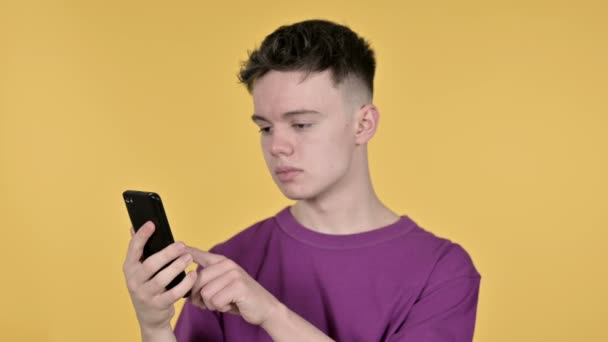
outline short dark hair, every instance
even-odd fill
[[[290,25],[282,26],[266,37],[259,48],[249,53],[249,59],[243,63],[238,76],[240,82],[251,92],[255,81],[271,70],[280,71],[289,71],[320,72],[330,69],[334,82],[338,84],[350,76],[355,76],[362,80],[366,87],[373,93],[373,82],[376,64],[374,51],[370,47],[368,42],[346,26],[323,20],[307,20]]]

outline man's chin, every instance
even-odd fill
[[[312,197],[312,194],[309,193],[300,188],[279,187],[280,190],[285,197],[291,200],[297,201],[300,200],[305,200]]]
[[[287,198],[294,201],[304,200],[308,198],[307,197],[300,194],[289,193],[283,192],[283,195]]]

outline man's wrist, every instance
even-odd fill
[[[172,329],[170,325],[155,327],[141,327],[140,331],[142,339],[142,342],[167,342],[172,341],[170,342],[176,341],[175,336]]]
[[[267,319],[263,321],[260,325],[260,327],[267,331],[268,331],[274,327],[278,326],[284,323],[288,318],[289,313],[289,309],[284,304],[277,300],[275,304],[271,308],[269,313]]]

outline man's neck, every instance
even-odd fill
[[[345,193],[341,196],[334,196],[331,198],[319,198],[308,200],[301,200],[295,203],[291,208],[291,212],[298,222],[309,228],[322,233],[340,235],[359,233],[372,230],[386,226],[395,222],[399,219],[399,216],[386,207],[379,199],[374,192],[370,185],[368,189],[361,189],[359,194]]]

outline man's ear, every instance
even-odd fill
[[[354,125],[355,129],[355,143],[359,145],[367,143],[374,135],[377,129],[380,115],[378,109],[375,105],[371,104],[365,104],[356,112]]]

